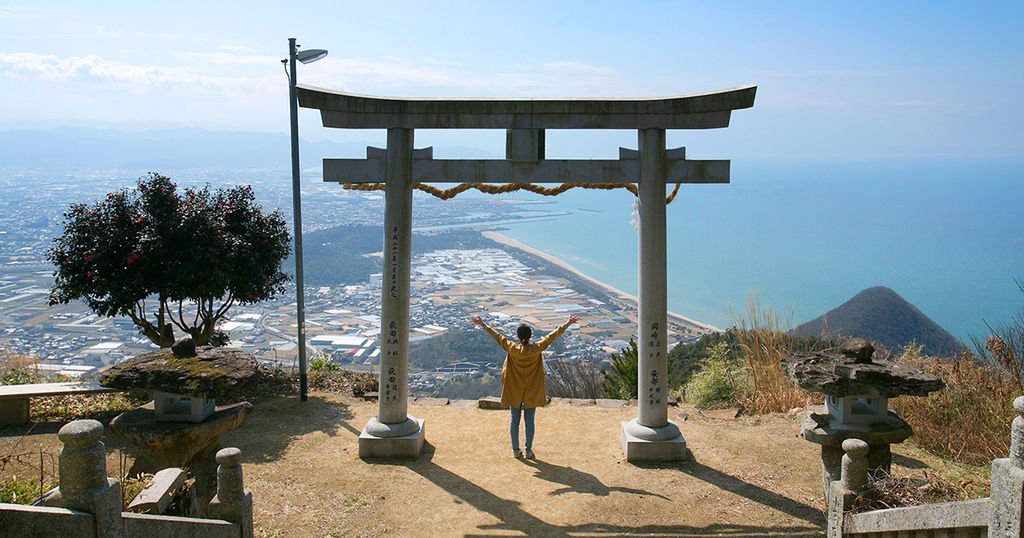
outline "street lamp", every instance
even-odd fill
[[[311,49],[297,52],[296,38],[289,38],[289,58],[281,63],[288,62],[292,169],[295,275],[297,302],[297,330],[300,377],[300,401],[307,401],[307,371],[304,317],[304,290],[302,245],[300,177],[298,127],[297,111],[298,107],[296,85],[296,60],[304,64],[324,58],[328,52],[322,49]]]

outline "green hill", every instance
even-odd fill
[[[840,306],[813,320],[799,326],[793,331],[795,335],[805,337],[824,335],[832,336],[861,337],[883,345],[895,353],[912,340],[923,347],[924,353],[934,356],[950,357],[955,355],[964,347],[957,339],[892,290],[883,286],[876,286],[862,291]]]

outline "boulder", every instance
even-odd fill
[[[904,395],[924,396],[945,386],[943,382],[935,376],[891,361],[872,361],[873,347],[861,338],[843,344],[839,353],[819,352],[803,352],[782,358],[782,366],[789,378],[803,389],[840,397],[851,395],[877,395],[888,398]]]
[[[176,341],[171,347],[172,353],[177,357],[195,357],[197,353],[196,345],[191,337],[186,337]]]
[[[506,409],[507,407],[502,404],[500,398],[494,397],[485,397],[478,400],[478,406],[480,409],[491,410]]]
[[[255,379],[258,371],[258,363],[252,355],[239,349],[223,347],[202,346],[197,349],[194,357],[179,357],[170,349],[164,349],[139,355],[105,370],[100,379],[100,385],[125,390],[154,390],[173,394],[198,395],[215,398],[230,390]]]

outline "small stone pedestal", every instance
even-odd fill
[[[405,422],[394,424],[383,424],[376,418],[371,419],[360,434],[358,439],[359,455],[360,459],[387,458],[417,458],[421,453],[425,438],[425,423],[423,419],[417,419],[410,416]]]
[[[632,462],[664,462],[683,461],[689,458],[689,452],[686,446],[686,442],[676,425],[670,420],[665,427],[657,428],[647,427],[639,424],[636,419],[620,422],[620,439],[627,461]]]

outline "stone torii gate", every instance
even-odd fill
[[[396,99],[354,95],[300,85],[297,90],[300,107],[320,109],[324,128],[387,129],[387,149],[367,148],[367,159],[323,159],[323,178],[329,182],[385,184],[384,275],[382,290],[380,380],[378,414],[368,422],[359,438],[359,457],[419,456],[424,439],[424,421],[408,415],[408,387],[407,380],[413,183],[595,183],[636,184],[639,216],[638,417],[621,424],[621,443],[628,461],[675,461],[687,457],[685,442],[676,425],[668,419],[667,402],[666,183],[729,183],[730,161],[687,161],[684,148],[666,149],[665,130],[727,128],[733,110],[753,107],[756,86],[695,95],[652,99]],[[621,149],[618,160],[545,160],[544,129],[637,129],[639,150]],[[414,129],[506,129],[506,159],[481,160],[441,160],[432,158],[432,148],[414,150]]]

